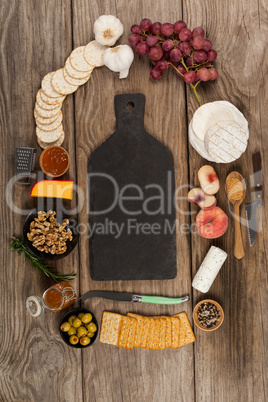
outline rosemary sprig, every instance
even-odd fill
[[[63,280],[72,280],[76,277],[76,273],[73,273],[69,275],[66,275],[60,274],[56,272],[55,271],[54,267],[50,267],[45,264],[42,260],[34,255],[28,248],[24,241],[21,237],[13,237],[12,240],[10,247],[12,251],[16,251],[20,256],[23,252],[25,256],[25,260],[30,263],[31,263],[32,267],[36,268],[37,269],[42,273],[51,278],[56,282]]]

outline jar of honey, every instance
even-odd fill
[[[43,314],[46,308],[55,312],[60,311],[70,306],[77,298],[77,293],[70,284],[66,281],[61,281],[46,290],[41,298],[38,296],[32,296],[28,297],[26,302],[26,306],[28,310],[32,316],[37,317]]]
[[[69,166],[69,156],[66,150],[62,147],[55,145],[53,145],[46,148],[42,153],[39,160],[40,166],[43,172],[47,175],[54,178],[61,176],[68,170]]]

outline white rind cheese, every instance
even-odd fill
[[[219,121],[217,124],[209,128],[206,135],[205,140],[205,147],[207,152],[211,155],[215,162],[222,163],[229,163],[234,161],[238,159],[245,151],[247,147],[247,134],[238,123],[231,121]]]
[[[192,120],[189,125],[189,130],[188,128],[189,135],[189,139],[190,143],[195,150],[205,159],[209,161],[214,161],[213,159],[208,153],[205,148],[204,142],[199,139],[194,133],[192,127]]]
[[[219,248],[212,245],[207,254],[195,276],[192,283],[193,287],[203,293],[207,293],[208,292],[216,277],[227,257],[227,253]]]

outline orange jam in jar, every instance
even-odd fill
[[[50,146],[45,149],[42,153],[40,157],[40,165],[43,172],[49,176],[54,177],[58,177],[64,174],[68,170],[69,164],[69,156],[66,150],[59,146]]]
[[[77,298],[76,292],[70,284],[66,281],[62,281],[54,285],[47,289],[43,295],[43,302],[45,307],[56,312],[64,309],[70,306]]]

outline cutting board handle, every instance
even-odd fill
[[[137,129],[139,130],[144,127],[144,118],[145,100],[145,96],[141,93],[136,93],[132,94],[120,94],[115,96],[114,100],[115,106],[116,122],[117,130],[124,126],[124,128],[130,126],[132,131]]]

